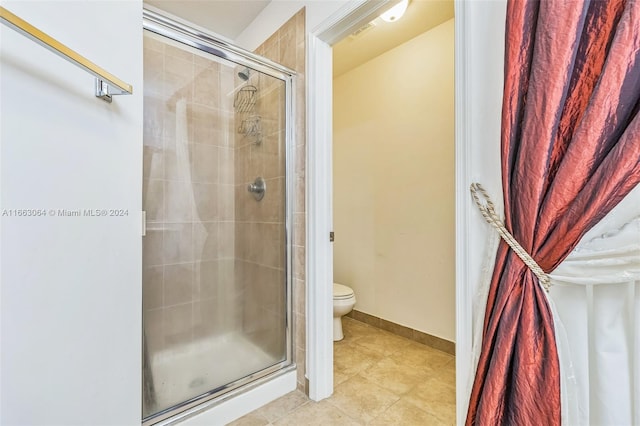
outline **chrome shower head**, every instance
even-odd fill
[[[250,73],[250,72],[249,68],[245,67],[244,70],[240,71],[237,75],[243,80],[246,81],[249,79]]]

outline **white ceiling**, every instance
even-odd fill
[[[333,46],[333,62],[334,78],[400,45],[454,17],[454,0],[411,0],[405,13],[401,18],[393,22],[386,22],[379,18],[373,20],[376,25],[354,37],[348,36]]]
[[[354,37],[347,37],[333,46],[333,62],[334,78],[423,33],[454,17],[454,0],[411,0],[403,17],[395,22],[388,23],[379,18],[374,21],[377,25]],[[272,0],[143,0],[146,4],[162,10],[207,29],[230,40],[235,40]]]
[[[238,37],[265,7],[269,4],[271,0],[144,0],[144,3],[167,12],[232,40]]]

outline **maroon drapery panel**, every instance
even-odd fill
[[[583,235],[614,207],[640,180],[640,0],[573,1],[559,0],[515,0],[508,2],[502,123],[502,173],[506,227],[547,273],[553,271],[575,247]],[[483,341],[466,421],[467,425],[558,425],[561,420],[560,391],[560,370],[555,340],[552,314],[543,290],[533,274],[505,243],[501,241],[490,286],[484,323]]]

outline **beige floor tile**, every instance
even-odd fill
[[[378,385],[398,395],[402,395],[423,382],[428,378],[428,373],[423,369],[416,368],[402,363],[389,358],[385,358],[360,373],[361,376]]]
[[[234,426],[295,425],[349,426],[354,425],[394,426],[455,425],[455,357],[445,353],[354,320],[350,318],[343,318],[344,340],[334,343],[334,394],[329,398],[318,403],[311,401],[300,391],[292,392],[231,424]]]
[[[283,417],[302,405],[308,402],[309,400],[303,392],[296,390],[266,405],[255,411],[255,413],[260,415],[265,418],[270,422],[273,422]]]
[[[353,344],[335,345],[334,348],[334,371],[350,377],[372,366],[381,360],[383,356],[381,353],[372,349],[352,343]]]
[[[342,383],[350,378],[351,376],[335,370],[335,367],[334,369],[333,378],[333,382],[334,386],[336,386],[341,383]]]
[[[429,374],[430,378],[436,379],[454,388],[456,383],[455,382],[456,378],[455,371],[455,361],[451,361],[453,362],[448,363],[443,366],[431,370]]]
[[[451,355],[446,353],[419,343],[412,342],[401,350],[401,351],[390,355],[390,358],[402,364],[422,369],[437,369],[454,361],[454,357]]]
[[[430,425],[439,426],[443,423],[439,419],[423,410],[408,402],[403,399],[401,399],[373,420],[367,425],[376,426],[389,426],[393,425],[412,426],[428,426]]]
[[[354,342],[356,345],[370,349],[379,353],[385,356],[388,356],[397,353],[403,352],[405,348],[406,348],[412,344],[411,340],[383,331],[377,331],[376,333],[372,333],[366,336],[366,338],[359,339]]]
[[[365,424],[372,420],[384,411],[399,399],[399,396],[367,380],[360,376],[355,376],[335,387],[333,396],[328,400],[331,404],[339,408],[352,418],[356,419]]]
[[[265,426],[270,424],[268,420],[254,412],[252,412],[238,419],[233,422],[228,424],[228,426]]]
[[[287,416],[275,422],[274,425],[279,426],[326,426],[330,425],[341,426],[358,426],[362,424],[351,418],[344,412],[340,409],[334,406],[325,400],[318,403],[312,402],[305,404]]]
[[[358,321],[352,319],[348,317],[343,317],[342,319],[344,339],[343,341],[352,341],[364,338],[366,338],[368,335],[380,333],[380,330],[376,328]]]
[[[455,394],[455,387],[437,378],[433,378],[428,380],[414,388],[402,397],[404,400],[408,401],[441,420],[442,424],[455,424],[456,407]]]

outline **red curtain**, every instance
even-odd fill
[[[575,1],[557,0],[518,0],[508,2],[502,123],[502,172],[506,227],[547,273],[553,271],[577,245],[581,237],[616,205],[640,180],[640,0]],[[556,425],[561,423],[560,374],[552,315],[544,291],[533,274],[505,243],[500,243],[487,301],[482,347],[466,420],[467,425]]]

